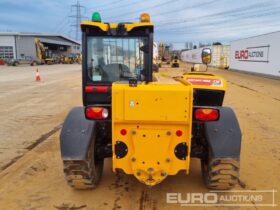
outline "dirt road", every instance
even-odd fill
[[[162,183],[152,188],[147,187],[137,181],[133,176],[118,175],[111,173],[111,161],[106,159],[103,177],[97,189],[92,191],[75,191],[68,187],[64,179],[59,151],[59,125],[63,122],[64,118],[71,107],[81,105],[81,77],[80,66],[75,65],[40,66],[42,82],[35,83],[34,68],[28,67],[0,67],[0,165],[3,169],[0,173],[0,209],[87,209],[91,210],[108,209],[122,209],[126,210],[135,209],[143,210],[152,209],[185,209],[178,204],[166,204],[166,192],[180,193],[197,192],[208,192],[202,183],[199,160],[192,159],[190,175],[179,174],[173,177],[169,177]],[[234,190],[279,190],[280,180],[280,81],[260,77],[221,70],[210,69],[210,72],[223,76],[228,82],[228,87],[225,99],[225,104],[234,108],[239,120],[243,135],[241,162],[241,184]],[[169,75],[175,76],[183,72],[184,68],[174,69],[160,69],[160,74],[164,79]],[[237,207],[210,207],[209,209],[238,209]],[[242,209],[269,209],[269,207],[254,207],[243,207]],[[275,203],[280,204],[280,197],[278,192],[275,199]],[[208,209],[204,207],[193,207],[190,209]],[[36,146],[37,142],[44,141]]]
[[[20,67],[0,67],[0,114],[1,118],[0,125],[0,168],[5,168],[10,162],[24,154],[31,148],[35,142],[41,140],[41,135],[47,134],[54,129],[53,133],[61,123],[64,116],[70,108],[81,103],[81,97],[74,97],[80,95],[81,90],[80,83],[80,66],[76,65],[56,65],[54,66],[44,66],[32,67],[28,66]],[[35,71],[38,67],[41,78],[41,82],[35,82]]]

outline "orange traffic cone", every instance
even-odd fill
[[[41,80],[40,75],[38,68],[36,70],[36,81],[40,81]]]

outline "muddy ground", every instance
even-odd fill
[[[148,209],[185,209],[178,204],[166,204],[166,192],[172,192],[185,194],[189,192],[209,192],[204,187],[201,176],[199,160],[195,159],[191,161],[190,175],[187,176],[181,173],[176,176],[170,177],[160,184],[152,188],[146,187],[131,176],[112,174],[110,158],[106,160],[102,179],[98,188],[92,191],[75,191],[68,187],[64,179],[59,150],[59,134],[61,125],[71,107],[81,106],[81,65],[53,65],[51,66],[39,66],[42,82],[35,82],[35,67],[6,67],[0,66],[0,199],[0,209],[35,209],[87,209],[91,210],[108,209],[137,209],[141,210]],[[228,86],[224,105],[231,106],[235,111],[239,120],[243,135],[241,159],[241,169],[240,184],[233,190],[279,190],[280,182],[280,81],[226,70],[209,69],[209,71],[224,77],[228,82]],[[187,68],[162,68],[159,73],[162,78],[179,75]],[[255,206],[253,202],[251,207],[209,207],[209,209],[267,209],[272,208]],[[279,192],[275,192],[275,204],[280,204]],[[190,209],[208,209],[208,207],[193,207]]]

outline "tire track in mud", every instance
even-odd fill
[[[151,187],[147,187],[142,190],[141,195],[139,202],[139,210],[157,210],[157,202],[156,200],[152,198],[152,191]]]
[[[280,101],[280,99],[273,97],[271,97],[261,92],[246,86],[232,82],[233,81],[226,81],[231,84],[242,88],[247,89],[254,92],[267,96],[277,101]]]
[[[116,173],[115,182],[111,184],[112,185],[108,187],[110,188],[108,189],[116,191],[115,192],[115,199],[113,203],[113,207],[112,210],[116,210],[121,209],[123,208],[120,203],[121,202],[121,198],[124,197],[125,193],[128,193],[129,189],[128,186],[129,184],[128,177],[125,177],[125,174],[123,174],[119,172]],[[107,203],[103,205],[108,205]]]
[[[62,123],[56,126],[52,129],[46,133],[42,135],[31,144],[25,148],[23,149],[26,149],[28,151],[32,150],[40,144],[56,133],[58,131],[61,129],[63,124]],[[15,163],[24,156],[24,154],[19,156],[18,156],[14,158],[6,164],[4,165],[0,168],[0,171],[3,171]]]
[[[132,183],[131,182],[130,178],[133,178],[126,175],[121,172],[117,172],[115,176],[115,180],[109,187],[110,190],[114,190],[115,192],[115,198],[113,202],[112,210],[120,210],[124,208],[121,204],[122,202],[122,198],[129,194],[129,191],[133,192],[134,190],[130,188]],[[139,188],[140,193],[141,191],[140,198],[136,200],[139,206],[138,209],[141,210],[158,210],[157,205],[157,200],[153,198],[152,191],[153,193],[152,187],[142,186],[142,190],[140,189]],[[104,203],[104,207],[108,205],[108,203]],[[133,206],[135,205],[134,203]]]

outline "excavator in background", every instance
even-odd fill
[[[35,38],[35,45],[37,57],[40,61],[40,64],[46,64],[50,65],[56,63],[54,58],[47,58],[46,56],[46,52],[44,44],[37,38]]]
[[[38,38],[35,38],[35,45],[37,58],[39,59],[41,64],[45,64],[45,48],[44,46]]]

